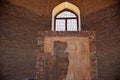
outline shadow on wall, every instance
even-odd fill
[[[7,0],[0,0],[0,5],[5,3],[9,3],[8,2]]]
[[[36,80],[34,79],[24,78],[26,79],[22,79],[25,80]]]

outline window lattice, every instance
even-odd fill
[[[56,21],[55,26],[55,31],[77,31],[78,28],[76,27],[78,27],[77,22],[77,16],[73,13],[70,11],[64,11],[60,13],[56,16],[56,20],[54,21]]]

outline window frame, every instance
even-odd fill
[[[55,15],[54,20],[54,31],[56,31],[56,20],[60,19],[61,21],[61,19],[65,20],[65,31],[67,31],[67,20],[74,19],[78,20],[77,21],[77,30],[75,31],[79,31],[79,26],[78,15],[74,12],[73,11],[68,9],[65,9],[61,11]],[[57,16],[61,13],[65,11],[68,11],[72,13],[77,17],[75,18],[76,17],[71,18],[73,17],[61,18],[57,18]]]

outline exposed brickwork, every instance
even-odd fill
[[[45,37],[88,37],[90,41],[89,40],[90,52],[90,57],[91,71],[91,80],[97,80],[98,78],[97,74],[98,76],[97,69],[97,59],[96,44],[96,40],[95,35],[96,37],[95,32],[87,32],[89,31],[83,32],[51,32],[47,31],[45,32],[41,31],[40,33],[39,31],[38,45],[39,43],[39,53],[37,55],[37,66],[36,64],[37,70],[37,79],[40,80],[44,80],[45,78],[45,70],[44,72],[45,68],[45,67],[43,63],[44,63],[45,59],[44,56],[45,58],[44,46],[45,42],[44,41]],[[42,65],[39,64],[42,63]]]
[[[97,45],[97,49],[99,54],[98,57],[98,66],[99,76],[99,80],[120,80],[120,53],[119,55],[120,51],[120,4],[118,4],[120,3],[116,4],[105,9],[103,9],[99,11],[93,13],[87,16],[86,17],[86,26],[88,30],[94,30],[96,31]]]
[[[1,78],[0,80],[22,80],[26,78],[35,78],[36,70],[35,72],[36,66],[35,68],[36,62],[36,57],[37,41],[36,39],[38,34],[38,30],[42,30],[46,27],[41,27],[45,25],[43,24],[38,23],[41,21],[41,17],[30,11],[23,8],[19,6],[16,6],[8,3],[6,4],[7,3],[0,5],[0,78]]]
[[[8,0],[6,0],[0,0],[0,80],[10,80],[23,79],[27,77],[35,77],[35,69],[36,59],[35,61],[36,56],[37,42],[36,38],[38,35],[38,31],[41,30],[51,30],[51,12],[53,8],[64,0],[38,0],[40,1],[40,6],[36,6],[37,4],[32,6],[33,7],[32,9],[30,8],[34,1],[30,0],[19,0],[22,4],[23,2],[22,8],[19,4],[19,2],[18,3],[14,5],[6,2],[4,4],[3,2]],[[97,35],[97,48],[99,53],[98,58],[98,62],[99,80],[119,80],[120,78],[120,69],[119,71],[120,65],[120,48],[119,50],[120,43],[119,45],[120,37],[119,38],[120,30],[120,5],[119,3],[109,7],[105,8],[104,7],[104,6],[108,6],[114,3],[114,1],[120,2],[119,1],[119,0],[73,0],[66,0],[71,2],[79,7],[81,11],[82,26],[82,30],[95,30]],[[38,7],[40,11],[37,11],[34,7]],[[17,1],[18,0],[9,0],[14,2]],[[89,15],[85,16],[85,15],[89,13]],[[38,14],[40,15],[38,17],[37,13]],[[33,2],[31,4],[28,3]],[[29,6],[25,5],[28,4]],[[101,9],[103,10],[98,10]],[[93,12],[95,13],[90,13]]]
[[[96,11],[100,9],[104,8],[113,4],[117,2],[119,0],[103,0],[105,1],[99,0],[91,0],[93,1],[89,0],[21,0],[23,1],[17,0],[6,0],[14,4],[16,4],[20,6],[24,7],[31,10],[41,16],[49,16],[47,15],[51,16],[51,13],[55,6],[56,6],[61,3],[65,1],[67,1],[73,4],[75,4],[79,9],[80,7],[81,15],[86,15]]]

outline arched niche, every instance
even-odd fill
[[[80,12],[79,8],[73,4],[69,2],[64,2],[60,4],[55,7],[52,12],[52,31],[54,31],[54,27],[55,17],[59,12],[65,9],[68,9],[72,11],[77,14],[78,18],[78,23],[79,31],[81,31],[81,25]]]

